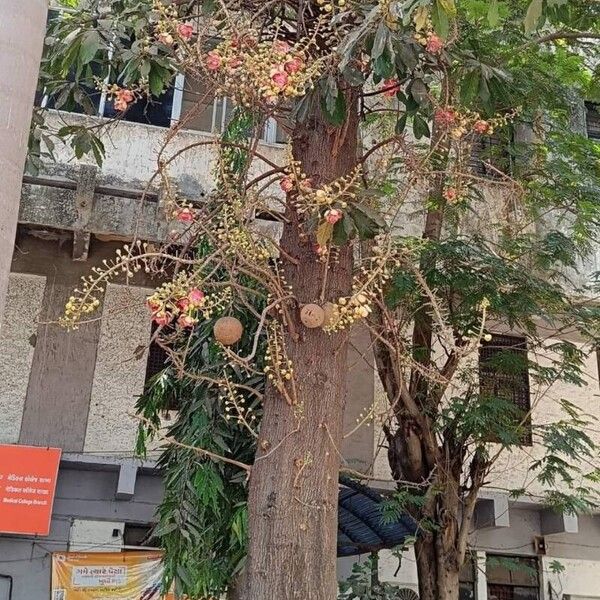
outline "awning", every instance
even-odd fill
[[[351,479],[343,477],[340,481],[338,507],[338,530],[337,553],[338,557],[355,555],[373,552],[383,549],[390,549],[403,544],[408,537],[415,535],[417,528],[416,522],[408,515],[404,515],[398,520],[394,522],[384,522],[382,508],[385,497],[376,491]]]

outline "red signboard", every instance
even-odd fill
[[[57,477],[61,453],[61,449],[11,445],[0,445],[0,532],[5,533],[32,535],[48,535],[49,531]]]

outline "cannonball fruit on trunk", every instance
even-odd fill
[[[226,346],[232,345],[239,341],[243,333],[243,325],[237,318],[231,317],[220,317],[215,323],[213,331],[216,340]]]
[[[320,327],[323,325],[325,318],[325,314],[323,308],[316,304],[307,304],[302,307],[300,314],[300,318],[303,324],[308,328],[315,328]]]

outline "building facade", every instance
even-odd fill
[[[155,172],[157,155],[169,126],[184,116],[194,98],[194,86],[180,77],[174,90],[153,110],[137,110],[106,134],[107,156],[101,170],[85,162],[74,163],[68,150],[59,150],[57,163],[47,164],[37,177],[24,177],[19,222],[0,343],[0,443],[57,447],[63,451],[49,536],[33,537],[0,534],[0,600],[43,600],[50,596],[50,565],[52,552],[77,550],[113,552],[144,545],[162,495],[162,481],[154,463],[159,449],[152,450],[144,462],[133,456],[137,425],[133,412],[156,358],[145,299],[156,282],[141,276],[108,284],[104,293],[102,313],[75,331],[66,331],[57,322],[73,289],[93,267],[112,257],[123,242],[135,236],[158,243],[167,237],[170,225],[160,203],[161,189],[145,187]],[[600,515],[556,515],[529,498],[510,499],[505,489],[519,486],[537,449],[534,445],[508,455],[479,499],[471,541],[473,561],[463,572],[462,596],[479,600],[589,600],[600,597]],[[383,398],[372,365],[367,332],[356,329],[348,366],[347,430],[353,427],[359,414]],[[349,467],[379,477],[384,488],[391,479],[381,432],[365,427],[345,441],[343,452]],[[179,157],[172,165],[171,176],[184,195],[197,202],[211,189],[214,152],[209,143]],[[226,100],[211,100],[202,116],[190,122],[169,150],[170,154],[199,141],[209,142],[225,123],[229,109]],[[409,549],[400,562],[388,552],[381,552],[378,577],[406,589],[407,598],[418,590],[414,554]],[[588,386],[581,388],[556,387],[550,393],[570,398],[592,415],[600,416],[597,357],[588,357]],[[272,123],[265,130],[261,152],[275,163],[283,159],[283,136]],[[100,94],[97,99],[98,119],[112,116],[110,103]],[[549,405],[542,402],[533,410],[533,422],[549,419]],[[49,111],[48,119],[78,121],[90,118]],[[352,559],[340,560],[340,578],[350,571]],[[274,222],[259,222],[260,226],[277,234]],[[524,569],[508,568],[507,557]]]

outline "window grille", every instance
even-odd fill
[[[483,341],[479,353],[479,371],[480,391],[481,395],[498,397],[511,401],[518,410],[518,423],[531,411],[529,377],[527,366],[527,343],[525,338],[505,335],[493,335],[489,342]],[[526,420],[523,424],[524,431],[522,441],[523,445],[532,445],[531,419],[528,415]],[[503,354],[508,359],[507,353],[519,359],[510,362],[509,368],[504,369],[499,366],[498,361]]]
[[[157,340],[152,340],[149,346],[147,360],[145,379],[146,386],[153,377],[164,370],[168,365],[168,352],[155,341]],[[152,323],[151,335],[152,339],[157,329],[157,324]]]
[[[488,600],[539,600],[540,586],[538,572],[538,562],[536,558],[514,557],[504,557],[488,555],[486,573],[488,584]]]
[[[600,105],[590,103],[586,103],[586,122],[587,134],[590,139],[600,140]]]

